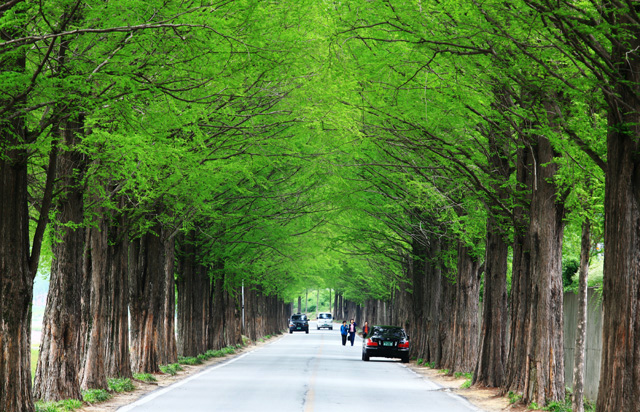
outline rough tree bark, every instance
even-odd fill
[[[611,17],[620,20],[613,22],[617,27],[621,23],[629,24],[635,31],[626,33],[614,46],[610,57],[616,68],[615,96],[607,96],[609,108],[607,146],[607,163],[605,191],[605,242],[603,308],[603,347],[600,379],[596,409],[600,412],[637,411],[640,397],[640,193],[640,139],[640,59],[637,53],[628,52],[640,48],[640,38],[637,33],[637,22],[630,14],[618,15]]]
[[[532,164],[531,153],[528,148],[523,147],[518,149],[516,179],[519,186],[516,189],[519,194],[519,202],[514,209],[514,238],[512,272],[512,283],[510,296],[509,343],[507,347],[503,385],[503,391],[514,390],[524,387],[524,375],[521,371],[521,366],[527,362],[526,350],[527,332],[529,328],[528,303],[528,297],[530,281],[530,248],[529,243],[530,239],[527,235],[530,209],[530,193],[527,188],[533,187],[531,170]]]
[[[50,283],[45,312],[41,345],[34,385],[34,398],[46,401],[55,401],[63,399],[81,399],[80,382],[81,354],[81,294],[85,230],[76,228],[84,221],[83,193],[84,195],[83,177],[86,166],[86,156],[72,149],[78,141],[76,134],[80,132],[81,122],[68,121],[65,128],[60,133],[68,149],[60,153],[58,162],[57,183],[60,193],[56,201],[57,220],[56,231],[59,241],[54,243],[52,248],[54,257],[51,268]]]
[[[514,276],[523,276],[513,295],[514,305],[524,312],[513,311],[513,316],[516,321],[522,321],[521,315],[526,319],[524,328],[519,323],[514,326],[511,342],[508,379],[506,383],[507,389],[522,393],[524,403],[535,402],[540,405],[546,405],[548,401],[564,400],[563,318],[563,293],[561,275],[561,259],[564,224],[564,206],[557,198],[557,192],[553,180],[558,166],[553,163],[554,153],[550,141],[539,135],[537,141],[529,147],[533,154],[533,182],[528,233],[530,252],[530,267],[528,275],[522,268],[514,269]]]
[[[180,275],[177,281],[178,299],[178,353],[182,356],[194,356],[206,352],[208,344],[207,338],[208,325],[211,301],[210,290],[210,280],[205,267],[197,263],[197,249],[195,242],[194,232],[191,232],[180,241],[180,257],[178,262]]]
[[[175,323],[176,313],[176,304],[175,265],[175,255],[176,247],[174,234],[166,233],[163,229],[163,234],[165,265],[164,267],[166,288],[167,292],[165,296],[164,311],[165,315],[164,324],[164,330],[166,342],[166,349],[164,352],[165,357],[161,360],[161,364],[171,364],[176,363],[178,358],[177,347],[176,327]]]
[[[581,249],[579,276],[578,313],[574,362],[573,385],[573,401],[572,406],[573,412],[584,412],[584,381],[585,359],[587,324],[588,274],[591,244],[590,237],[590,223],[587,218],[582,226]]]
[[[457,269],[457,279],[455,287],[455,305],[452,336],[452,355],[453,363],[450,371],[469,372],[473,371],[477,362],[478,348],[478,320],[479,298],[479,272],[480,265],[477,259],[470,254],[469,248],[459,242],[458,246]]]
[[[494,217],[489,217],[487,222],[486,251],[484,270],[485,275],[482,323],[480,334],[480,346],[473,379],[473,383],[489,387],[500,387],[503,383],[505,371],[505,364],[507,355],[506,346],[507,330],[507,281],[508,246],[503,236],[503,231],[498,225]]]
[[[3,97],[0,101],[0,107],[16,114],[12,119],[3,121],[0,125],[0,139],[2,143],[0,159],[0,234],[0,313],[0,403],[5,412],[34,411],[32,394],[30,361],[31,309],[34,278],[37,272],[43,235],[46,227],[51,202],[56,168],[57,145],[54,139],[50,153],[45,186],[36,229],[31,240],[29,230],[28,187],[27,173],[29,158],[28,150],[22,144],[34,143],[27,139],[24,118],[18,112],[26,100],[26,95]],[[0,73],[12,75],[24,72],[26,68],[25,52],[14,50],[0,62]],[[23,28],[6,26],[0,33],[0,40],[7,41],[21,36]],[[0,11],[0,16],[4,16],[4,11]]]
[[[511,138],[506,131],[501,131],[495,124],[488,134],[489,154],[488,162],[491,171],[496,180],[491,186],[498,201],[490,202],[489,213],[487,223],[485,251],[483,305],[482,318],[479,342],[480,346],[472,383],[489,387],[499,387],[503,384],[505,373],[505,364],[507,356],[507,301],[508,233],[507,229],[510,225],[510,218],[500,205],[509,195],[503,186],[510,178],[513,171],[511,165],[509,153]],[[495,94],[495,107],[498,111],[511,104],[504,90],[496,89]]]
[[[34,410],[32,395],[30,359],[31,309],[34,274],[30,264],[28,211],[27,206],[27,154],[25,149],[3,149],[3,154],[0,158],[0,237],[0,315],[0,404],[5,412],[30,412]],[[4,127],[0,128],[0,137],[9,145],[18,143],[17,132],[23,129],[21,124],[17,124],[8,130]]]
[[[154,373],[159,371],[162,360],[167,358],[165,351],[167,350],[165,332],[165,296],[167,292],[165,270],[163,241],[160,235],[161,229],[157,224],[152,231],[133,241],[130,250],[130,302],[132,353],[132,370],[137,373]]]
[[[100,219],[98,226],[90,229],[90,248],[89,255],[84,258],[90,259],[91,281],[90,314],[91,319],[81,384],[82,389],[107,389],[107,381],[105,360],[107,339],[106,335],[108,324],[108,298],[107,294],[108,288],[108,261],[107,257],[108,245],[108,228],[105,219]],[[104,215],[108,213],[104,208],[97,209],[98,215]]]
[[[109,220],[102,225],[107,229],[108,241],[106,275],[107,316],[105,352],[105,371],[108,377],[128,378],[132,377],[130,360],[129,329],[129,289],[128,258],[129,245],[124,216],[120,215]],[[119,207],[124,208],[124,198],[121,198]],[[101,219],[109,219],[109,216],[102,216]]]
[[[210,322],[209,320],[208,345],[210,349],[219,349],[225,347],[225,335],[224,286],[224,272],[221,264],[217,264],[217,270],[214,271],[214,278],[210,284],[212,301],[209,314]]]
[[[426,277],[424,285],[425,289],[426,307],[427,312],[426,314],[424,327],[426,328],[427,344],[424,358],[430,362],[434,363],[435,367],[440,368],[443,354],[441,331],[441,308],[443,301],[443,294],[444,290],[443,283],[447,281],[442,277],[442,269],[440,263],[441,243],[439,239],[431,238],[428,250],[428,257],[426,263]]]

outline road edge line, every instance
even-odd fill
[[[129,411],[138,406],[145,404],[158,397],[195,379],[212,371],[223,367],[241,359],[256,351],[255,349],[248,352],[228,360],[228,361],[211,367],[161,389],[152,392],[134,402],[117,409],[115,411],[124,412]]]

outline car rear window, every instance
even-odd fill
[[[306,315],[292,315],[291,319],[294,320],[306,320]]]
[[[332,315],[330,314],[319,314],[318,318],[321,319],[331,319],[332,317]]]
[[[405,338],[405,333],[403,329],[398,327],[377,327],[372,331],[372,335],[381,337],[390,338],[398,338],[400,339]]]

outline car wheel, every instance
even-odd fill
[[[292,332],[294,331],[290,329],[290,334],[294,333]]]
[[[328,328],[331,330],[333,330],[333,327]]]
[[[309,333],[309,329],[306,329],[305,333],[308,334]]]
[[[362,356],[362,360],[365,361],[369,361],[370,359],[371,358],[367,355],[365,351],[363,351]]]
[[[409,357],[407,354],[406,356],[402,356],[401,358],[401,362],[404,363],[408,363],[409,361]]]

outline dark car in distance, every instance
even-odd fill
[[[400,358],[403,364],[409,362],[409,348],[410,350],[409,338],[403,328],[394,326],[381,326],[377,325],[371,327],[369,335],[363,340],[362,361],[369,361],[371,357]]]
[[[295,331],[303,331],[309,334],[309,324],[307,316],[304,314],[299,313],[291,315],[289,322],[289,330],[291,334]]]

